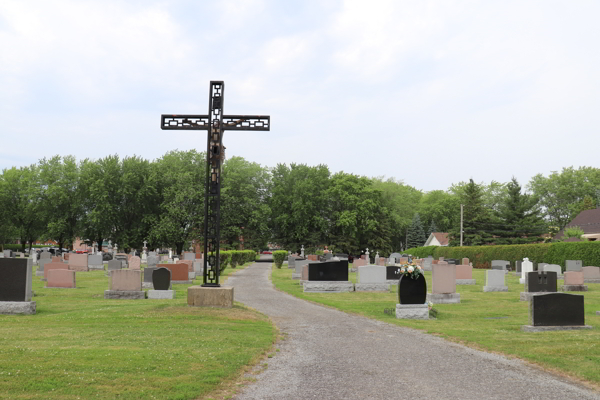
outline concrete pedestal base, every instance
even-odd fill
[[[520,278],[519,281],[520,284],[524,284],[526,283],[525,280],[526,282],[525,278]]]
[[[173,280],[172,279],[171,284],[193,284],[193,281],[192,280],[182,281]]]
[[[593,327],[588,325],[578,326],[541,326],[523,325],[521,328],[522,331],[527,332],[545,332],[549,331],[570,330],[593,329]]]
[[[104,270],[104,265],[88,265],[89,270]]]
[[[563,285],[559,287],[561,291],[588,291],[588,286],[586,285]]]
[[[349,281],[306,281],[303,285],[303,291],[306,292],[326,293],[337,292],[350,292],[354,291],[354,284]]]
[[[233,287],[214,287],[190,286],[187,292],[188,306],[207,307],[212,307],[229,308],[233,307],[234,292]]]
[[[396,304],[396,319],[429,319],[429,309],[427,304],[409,304],[405,305],[401,304]]]
[[[444,294],[436,294],[428,293],[427,296],[427,300],[428,302],[432,302],[434,304],[453,304],[460,303],[460,294],[458,293]]]
[[[31,301],[29,302],[0,302],[0,314],[5,315],[11,315],[22,314],[31,315],[36,314],[36,301]]]
[[[174,299],[175,297],[175,291],[173,290],[149,290],[147,291],[148,299]]]
[[[508,287],[506,286],[484,286],[483,288],[483,292],[506,292],[508,291]]]
[[[393,280],[386,280],[386,284],[391,285],[393,285],[398,286],[399,280],[397,279]]]
[[[584,279],[584,283],[592,283],[596,284],[600,283],[600,279]]]
[[[476,284],[476,280],[474,279],[456,279],[456,285],[474,285]]]
[[[196,277],[196,273],[194,272],[188,272],[188,276],[189,280],[194,280]]]
[[[145,291],[127,291],[109,290],[105,290],[104,298],[107,299],[145,299]]]
[[[303,274],[300,273],[292,273],[292,279],[296,280],[299,279],[297,280],[301,279],[301,275]]]
[[[389,284],[385,283],[359,283],[355,284],[355,291],[360,292],[388,292],[389,290]]]

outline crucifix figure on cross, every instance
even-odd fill
[[[220,200],[221,178],[221,163],[224,157],[222,139],[224,130],[247,130],[270,131],[270,116],[223,115],[224,93],[224,81],[211,81],[209,93],[209,108],[208,115],[171,115],[165,114],[161,115],[161,130],[208,130],[207,147],[207,163],[205,195],[204,234],[204,244],[203,287],[219,287],[220,263],[219,255],[220,235]]]

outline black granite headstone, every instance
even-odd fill
[[[334,261],[315,263],[308,264],[308,281],[348,281],[348,261],[344,260],[339,261]]]
[[[585,325],[584,305],[584,296],[564,293],[547,293],[533,296],[530,302],[530,321],[532,326],[581,326]]]
[[[537,272],[536,271],[527,273],[527,292],[557,292],[557,276],[556,272],[550,271],[545,271]]]
[[[153,282],[152,278],[153,274],[153,270],[154,271],[158,268],[154,267],[145,267],[143,273],[143,282],[149,283]]]
[[[28,263],[28,259],[20,258],[0,258],[0,301],[22,302],[27,301],[31,301],[31,290],[32,268]]]
[[[457,259],[454,259],[450,258],[448,259],[444,259],[444,261],[445,261],[449,264],[457,265],[459,264]]]
[[[386,279],[389,280],[396,280],[400,279],[400,267],[398,266],[387,266],[386,269]]]
[[[152,275],[152,279],[154,290],[169,290],[171,283],[171,271],[166,268],[162,267],[154,270]]]
[[[340,258],[347,258],[349,257],[348,254],[342,253],[337,253],[333,256]]]

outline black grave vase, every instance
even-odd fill
[[[398,283],[399,303],[402,304],[424,304],[426,300],[426,295],[427,291],[426,280],[421,273],[417,279],[413,279],[410,277],[402,274]]]

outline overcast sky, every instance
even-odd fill
[[[271,132],[227,132],[224,137],[228,157],[236,155],[272,168],[278,163],[327,164],[332,172],[343,171],[359,175],[393,177],[422,190],[446,189],[452,184],[472,178],[477,182],[508,181],[514,175],[524,186],[536,173],[546,174],[572,165],[598,167],[600,107],[600,1],[323,1],[224,1],[133,1],[91,0],[59,1],[1,0],[0,9],[0,168],[28,165],[57,154],[96,159],[112,154],[156,159],[170,150],[206,149],[205,131],[161,131],[160,114],[207,114],[209,80],[225,80],[224,114],[270,114]]]

